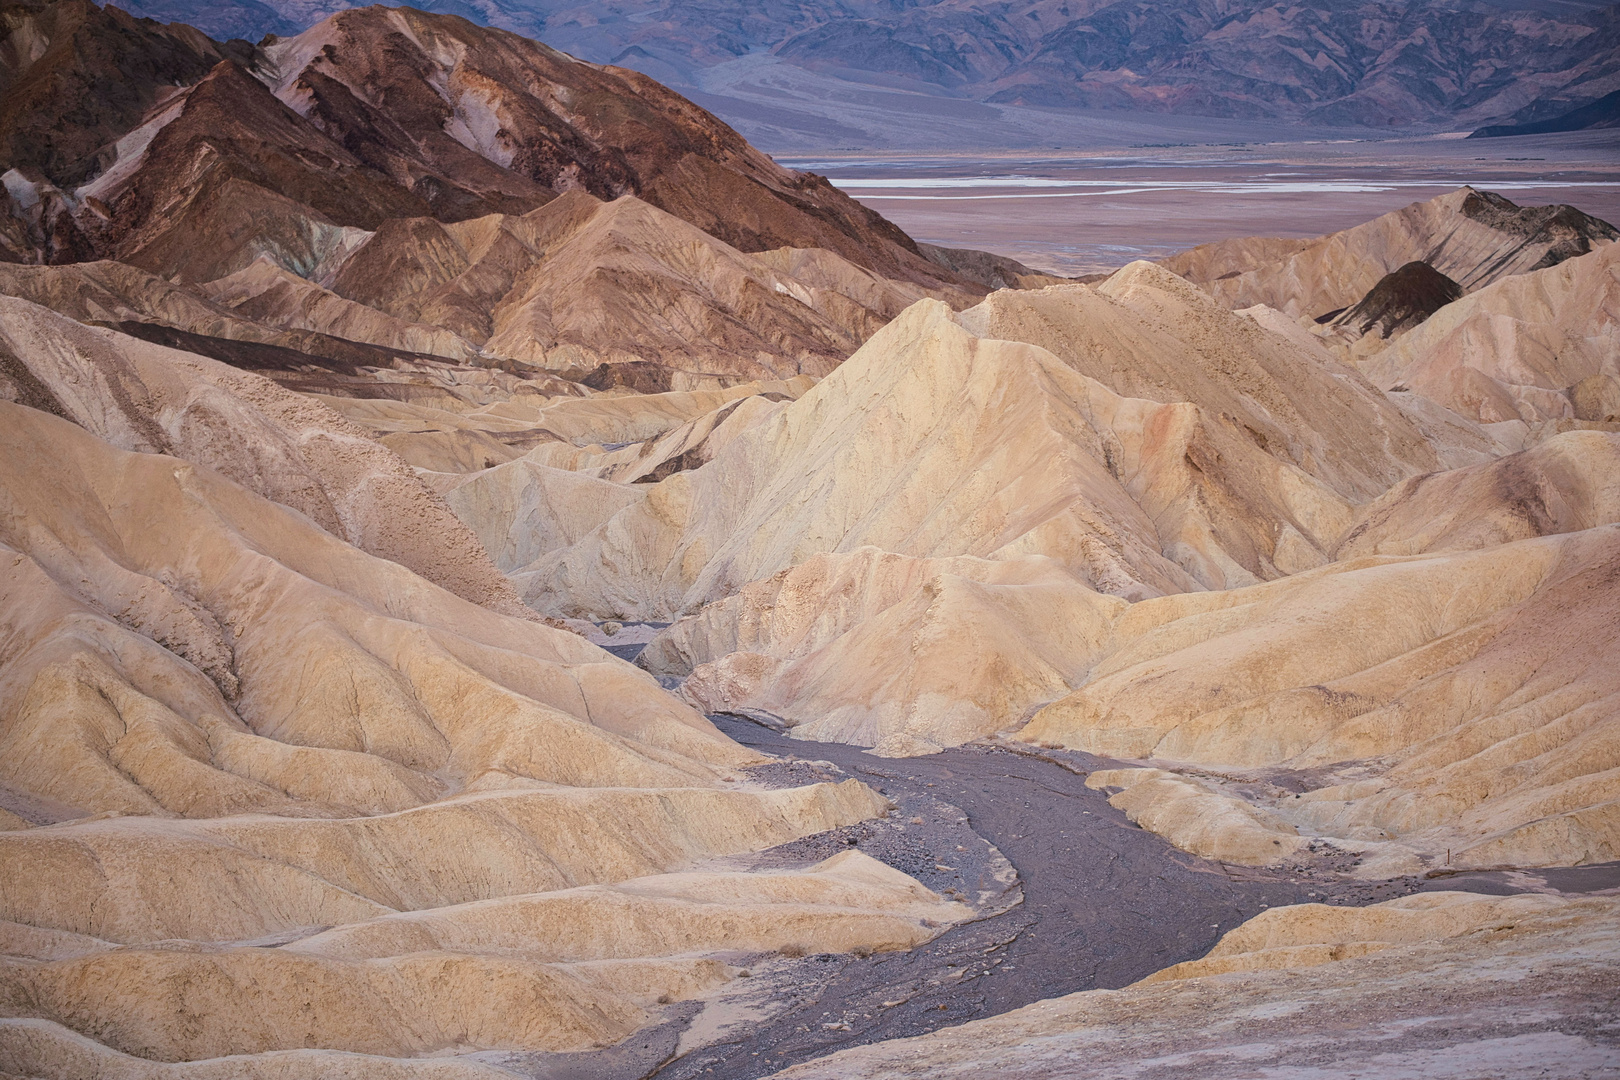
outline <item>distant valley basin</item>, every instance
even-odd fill
[[[1202,243],[1243,235],[1305,237],[1340,229],[1466,184],[1498,192],[1523,205],[1568,203],[1609,222],[1620,220],[1620,142],[1611,131],[1503,139],[1419,138],[1397,140],[1186,146],[1136,146],[1047,153],[1043,156],[830,154],[779,159],[788,166],[824,174],[836,185],[926,243],[991,250],[1051,273],[1077,275],[1110,272],[1136,259],[1157,259]]]

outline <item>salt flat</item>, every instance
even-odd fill
[[[834,153],[781,159],[786,165],[825,174],[832,182],[924,242],[992,250],[1044,271],[1073,275],[1109,272],[1136,258],[1159,258],[1201,243],[1242,235],[1305,237],[1337,230],[1466,184],[1496,191],[1523,205],[1568,203],[1605,220],[1620,220],[1620,136],[1607,132],[1467,140],[1458,133],[1410,138],[1190,144],[1180,128],[1163,135],[1179,145],[1101,145],[1041,154],[945,154]]]

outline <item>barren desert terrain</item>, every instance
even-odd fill
[[[665,42],[628,67],[584,61],[505,26],[511,12],[245,5],[167,22],[84,0],[2,0],[0,26],[0,1076],[65,1080],[697,1080],[789,1076],[1614,1076],[1620,1046],[1620,160],[1606,130],[1456,139],[1451,119],[1537,120],[1609,87],[1608,15],[1585,2],[1499,15],[1466,5],[1410,20],[1271,8],[1228,18],[1190,0],[1159,60],[1085,76],[1081,151],[933,149],[959,106],[1043,117],[1035,90],[1084,46],[1148,42],[1164,10],[1025,6],[1039,33],[972,3],[920,7],[893,42],[943,17],[1011,44],[1000,66],[954,54],[984,98],[891,87],[936,104],[901,156],[869,149],[776,160],[703,105],[726,72],[692,13],[546,17],[581,41]],[[763,9],[747,33],[785,33],[770,68],[819,86],[801,120],[913,55],[855,49],[888,14],[801,28]],[[1490,61],[1426,106],[1413,90],[1439,37]],[[1196,53],[1227,74],[1270,55],[1277,80],[1222,82],[1194,102],[1180,64]],[[1276,58],[1311,19],[1337,53],[1299,68]],[[1536,43],[1508,62],[1481,27]],[[275,33],[250,40],[220,30],[273,16]],[[1373,137],[1366,120],[1394,109],[1411,122]],[[635,69],[666,65],[696,100]],[[825,66],[843,41],[866,74]],[[1233,135],[1290,122],[1293,141]],[[896,105],[862,98],[873,130]],[[759,105],[770,78],[727,99]]]
[[[779,155],[784,164],[827,175],[840,187],[929,244],[990,250],[1053,274],[1086,275],[1111,272],[1135,259],[1160,259],[1193,246],[1239,236],[1311,237],[1342,229],[1467,184],[1496,191],[1525,204],[1572,203],[1605,220],[1620,218],[1620,144],[1607,131],[1475,140],[1450,135],[1392,139],[1330,132],[1294,133],[1277,142],[1278,128],[1241,129],[1220,134],[1168,128],[1101,133],[1081,152],[1060,145],[998,154],[849,152]]]

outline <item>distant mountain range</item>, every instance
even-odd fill
[[[842,101],[907,111],[907,98],[932,97],[993,108],[1131,110],[1330,127],[1471,128],[1544,122],[1620,90],[1620,7],[1581,0],[1434,0],[1288,4],[1247,0],[773,0],[746,4],[701,0],[424,0],[420,7],[523,33],[588,61],[633,67],[681,89],[730,120],[772,114],[781,127],[805,126],[794,114],[817,113],[832,140]],[[133,14],[196,25],[218,39],[294,33],[346,5],[339,0],[128,0]]]
[[[1593,102],[1545,120],[1516,124],[1486,126],[1472,133],[1469,138],[1482,138],[1541,134],[1620,127],[1620,91],[1615,91]]]

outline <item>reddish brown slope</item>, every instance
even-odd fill
[[[130,19],[74,0],[16,10],[11,34],[0,47],[0,144],[33,148],[9,164],[49,160],[51,177],[90,199],[52,202],[31,226],[37,257],[59,262],[109,256],[190,281],[230,273],[266,252],[297,273],[311,273],[335,248],[332,226],[372,230],[392,218],[431,217],[450,224],[495,213],[522,215],[568,190],[582,189],[604,201],[631,194],[748,253],[785,247],[823,248],[886,276],[935,286],[961,283],[951,271],[923,258],[905,233],[815,176],[782,169],[716,118],[650,79],[631,71],[579,62],[540,43],[445,15],[376,6],[339,13],[300,35],[259,48],[217,44],[191,28]],[[46,239],[71,223],[72,242]]]
[[[373,170],[276,99],[262,84],[233,62],[224,60],[196,85],[156,111],[139,132],[130,137],[113,168],[79,192],[88,198],[78,219],[100,253],[181,280],[204,281],[241,268],[262,250],[275,249],[294,270],[311,270],[333,225],[373,229],[389,218],[425,213],[428,206],[417,196]],[[151,139],[141,150],[137,134]]]
[[[140,122],[144,113],[176,87],[192,84],[228,55],[250,56],[246,42],[222,45],[189,26],[136,19],[115,7],[103,8],[84,0],[44,3],[39,0],[8,0],[0,5],[0,167],[37,170],[59,186],[80,183],[105,167],[96,152]]]
[[[464,191],[427,191],[434,215],[449,222],[470,216],[461,203],[472,193],[488,202],[500,188],[484,165],[474,175],[456,166],[469,152],[544,191],[532,207],[553,193],[579,187],[604,200],[631,193],[746,252],[787,246],[828,248],[863,266],[902,278],[939,280],[942,270],[918,256],[914,242],[896,227],[835,189],[822,178],[781,168],[720,120],[650,78],[628,70],[583,63],[534,41],[452,16],[372,6],[343,12],[267,50],[277,95],[369,163],[403,182],[412,175],[453,175]]]

